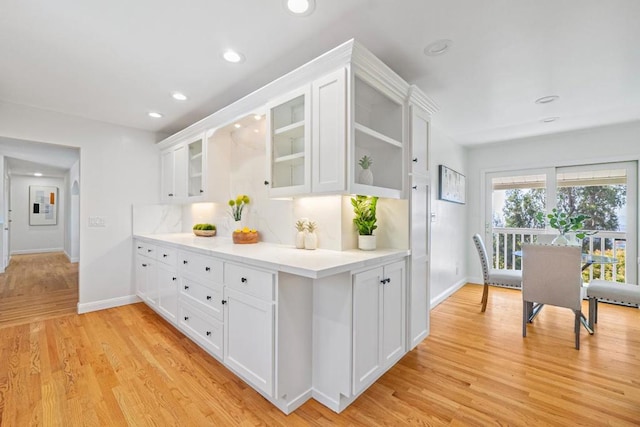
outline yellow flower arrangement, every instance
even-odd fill
[[[243,210],[246,205],[250,203],[250,198],[246,195],[238,195],[235,199],[231,199],[227,202],[231,208],[231,214],[235,221],[241,220]]]

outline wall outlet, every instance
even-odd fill
[[[88,226],[91,227],[106,227],[106,218],[101,216],[91,216],[89,217]]]

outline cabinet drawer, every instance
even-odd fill
[[[225,285],[231,288],[262,299],[272,301],[274,297],[274,285],[275,277],[274,273],[238,265],[227,263],[225,265]]]
[[[172,266],[176,265],[177,254],[177,250],[173,248],[161,247],[160,246],[156,248],[156,259],[160,262],[167,265]]]
[[[157,250],[157,246],[144,242],[137,241],[136,244],[136,251],[138,255],[144,256],[152,258],[155,258]]]
[[[204,285],[188,278],[182,278],[180,289],[180,294],[181,298],[186,299],[191,303],[207,314],[221,321],[223,320],[223,307],[222,303],[223,297],[223,286],[219,284]]]
[[[179,251],[178,264],[181,273],[193,275],[204,280],[207,283],[222,283],[223,279],[223,265],[222,261],[210,256],[189,252]]]
[[[178,322],[180,329],[197,343],[211,353],[221,359],[223,356],[223,323],[207,315],[183,301],[180,300],[178,318]]]

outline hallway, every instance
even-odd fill
[[[0,328],[7,326],[21,324],[69,314],[76,313],[76,307],[78,300],[78,263],[70,263],[67,257],[61,252],[13,255],[10,263],[4,274],[0,274]]]

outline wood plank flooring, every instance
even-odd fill
[[[0,327],[75,313],[78,300],[78,263],[71,263],[62,252],[14,255],[4,274],[0,274]]]
[[[311,400],[287,417],[143,304],[137,304],[80,315],[71,315],[0,329],[0,426],[50,425],[155,426],[173,425],[186,426],[296,426],[495,425],[529,426],[534,425],[594,425],[637,426],[640,422],[640,309],[601,304],[596,334],[590,337],[583,329],[580,351],[574,349],[572,312],[547,306],[530,327],[526,339],[521,336],[521,294],[515,290],[492,288],[487,313],[480,313],[481,286],[467,285],[432,311],[431,335],[404,358],[340,415]]]

